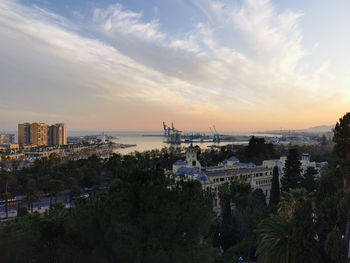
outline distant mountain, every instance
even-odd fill
[[[332,130],[335,126],[336,125],[320,125],[322,126],[317,126],[302,130],[298,130],[298,131],[303,132],[316,133],[320,133],[331,132]]]
[[[290,133],[288,132],[299,133],[324,133],[331,132],[335,125],[320,125],[322,126],[317,126],[305,129],[293,130],[282,130],[282,133],[285,134]],[[269,131],[259,132],[262,133],[279,134],[281,133],[281,130],[272,130],[274,131]]]

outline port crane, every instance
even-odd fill
[[[213,142],[217,142],[220,143],[220,135],[217,131],[215,125],[213,125],[213,130],[210,126],[209,128],[211,132],[213,135]]]
[[[171,128],[165,124],[164,120],[163,122],[164,136],[165,137],[170,137],[170,134]]]
[[[181,133],[181,131],[175,128],[174,123],[171,123],[171,126],[165,125],[167,124],[163,121],[164,136],[167,137],[171,137],[171,134],[174,133]]]

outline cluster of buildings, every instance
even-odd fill
[[[18,144],[15,143],[15,134],[9,134],[4,133],[0,134],[0,152],[3,151],[9,151],[9,152],[18,150],[19,148]]]
[[[51,125],[44,123],[24,123],[22,124],[18,124],[18,144],[22,146],[61,146],[67,144],[66,127],[65,123],[58,123]]]
[[[14,144],[15,142],[15,135],[13,134],[0,134],[0,145],[7,144]]]
[[[63,123],[58,123],[53,125],[49,125],[45,123],[24,123],[22,124],[18,124],[18,143],[15,142],[15,134],[0,134],[0,151],[4,154],[0,157],[0,161],[2,157],[7,160],[22,159],[26,158],[39,157],[39,158],[43,157],[48,156],[53,153],[59,153],[62,151],[59,149],[46,149],[39,152],[30,152],[32,148],[37,147],[53,147],[65,145],[67,144],[66,133],[66,125]]]
[[[214,211],[220,212],[220,207],[218,194],[219,186],[225,183],[228,183],[235,180],[239,180],[248,183],[254,189],[261,189],[265,195],[267,202],[269,201],[272,183],[273,169],[276,165],[279,169],[280,179],[283,174],[286,158],[286,156],[276,160],[265,160],[262,165],[258,166],[252,163],[242,163],[234,156],[213,167],[203,167],[197,158],[197,149],[191,145],[186,151],[186,161],[179,160],[174,163],[172,171],[168,173],[176,180],[198,180],[201,184],[203,189],[214,193],[213,204]],[[310,166],[315,168],[319,171],[326,163],[322,163],[310,162],[310,154],[304,153],[301,160],[301,166],[304,172]]]

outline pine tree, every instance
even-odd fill
[[[284,175],[281,179],[282,189],[280,190],[284,191],[288,191],[291,189],[295,189],[299,187],[300,186],[301,176],[301,166],[300,157],[297,149],[294,148],[289,150],[286,162],[285,161]]]
[[[308,167],[301,181],[301,185],[300,186],[304,188],[309,192],[314,192],[316,188],[316,182],[315,177],[318,173],[316,169],[313,167]]]
[[[273,170],[273,174],[271,190],[270,197],[269,205],[271,209],[275,210],[280,200],[280,190],[279,177],[279,173],[278,168],[276,165]]]

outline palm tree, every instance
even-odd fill
[[[28,205],[28,211],[30,208],[31,213],[33,213],[33,202],[35,202],[39,200],[39,197],[36,190],[32,189],[28,189],[26,194],[26,198],[25,199]]]
[[[13,182],[14,180],[14,176],[9,172],[2,170],[0,173],[0,183],[3,183],[5,186],[5,194],[4,192],[5,200],[5,206],[6,218],[8,218],[8,199],[10,198],[10,194],[8,192],[8,187],[9,183]]]
[[[13,177],[12,173],[6,171],[2,171],[1,173],[0,171],[0,182],[5,184],[5,193],[9,192],[8,191],[8,185],[12,182],[14,181],[14,175]]]
[[[291,248],[292,238],[292,230],[293,232],[292,222],[290,218],[285,217],[277,215],[272,215],[272,216],[262,221],[259,225],[257,231],[259,235],[259,239],[256,254],[259,263],[291,263],[291,258],[292,252]]]
[[[279,204],[278,214],[282,216],[288,217],[292,216],[298,203],[305,201],[307,201],[309,197],[309,195],[305,189],[303,188],[300,188],[296,189],[291,189],[290,192],[283,192],[281,200]]]
[[[50,194],[50,206],[52,203],[52,198],[55,197],[55,203],[56,201],[57,195],[64,189],[64,185],[62,181],[60,180],[52,179],[48,181],[48,190]]]

